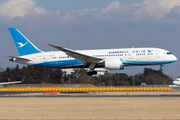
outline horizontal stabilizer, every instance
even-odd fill
[[[12,58],[12,61],[18,60],[31,61],[32,61],[32,59],[19,57],[11,56],[5,56],[8,57]]]

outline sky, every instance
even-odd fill
[[[153,47],[165,49],[170,51],[178,58],[180,58],[179,48],[180,40],[180,0],[107,0],[0,0],[0,42],[1,40],[0,49],[0,67],[6,69],[6,67],[15,67],[17,63],[10,62],[6,55],[16,56],[20,56],[15,46],[11,36],[8,30],[8,27],[12,27],[16,28],[20,31],[34,44],[40,49],[44,51],[55,51],[57,50],[45,44],[48,43],[60,46],[76,50],[91,49],[127,48],[136,47]],[[174,63],[165,65],[163,72],[175,79],[180,75],[180,63],[179,60]],[[159,70],[160,66],[145,66],[141,67],[125,67],[125,70],[113,71],[114,72],[125,73],[129,75],[133,75],[144,72],[144,67]]]

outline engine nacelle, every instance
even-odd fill
[[[124,68],[122,59],[118,58],[114,58],[112,59],[106,59],[105,62],[105,69],[114,70],[123,70]]]

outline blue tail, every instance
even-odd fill
[[[9,28],[9,30],[16,46],[20,55],[20,56],[32,54],[37,53],[41,53],[41,51],[27,39],[18,29],[14,28]]]

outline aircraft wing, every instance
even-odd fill
[[[0,85],[11,84],[22,83],[24,81],[25,77],[25,74],[22,81],[20,81],[8,82],[4,82],[0,83]]]
[[[84,54],[74,51],[73,50],[62,47],[57,46],[49,44],[46,44],[53,47],[64,52],[68,55],[75,58],[76,59],[77,59],[83,62],[84,63],[88,63],[86,62],[91,63],[100,63],[104,60],[103,59],[94,57]]]
[[[23,82],[20,81],[17,81],[13,82],[4,82],[0,83],[0,85],[10,84],[21,83]]]

